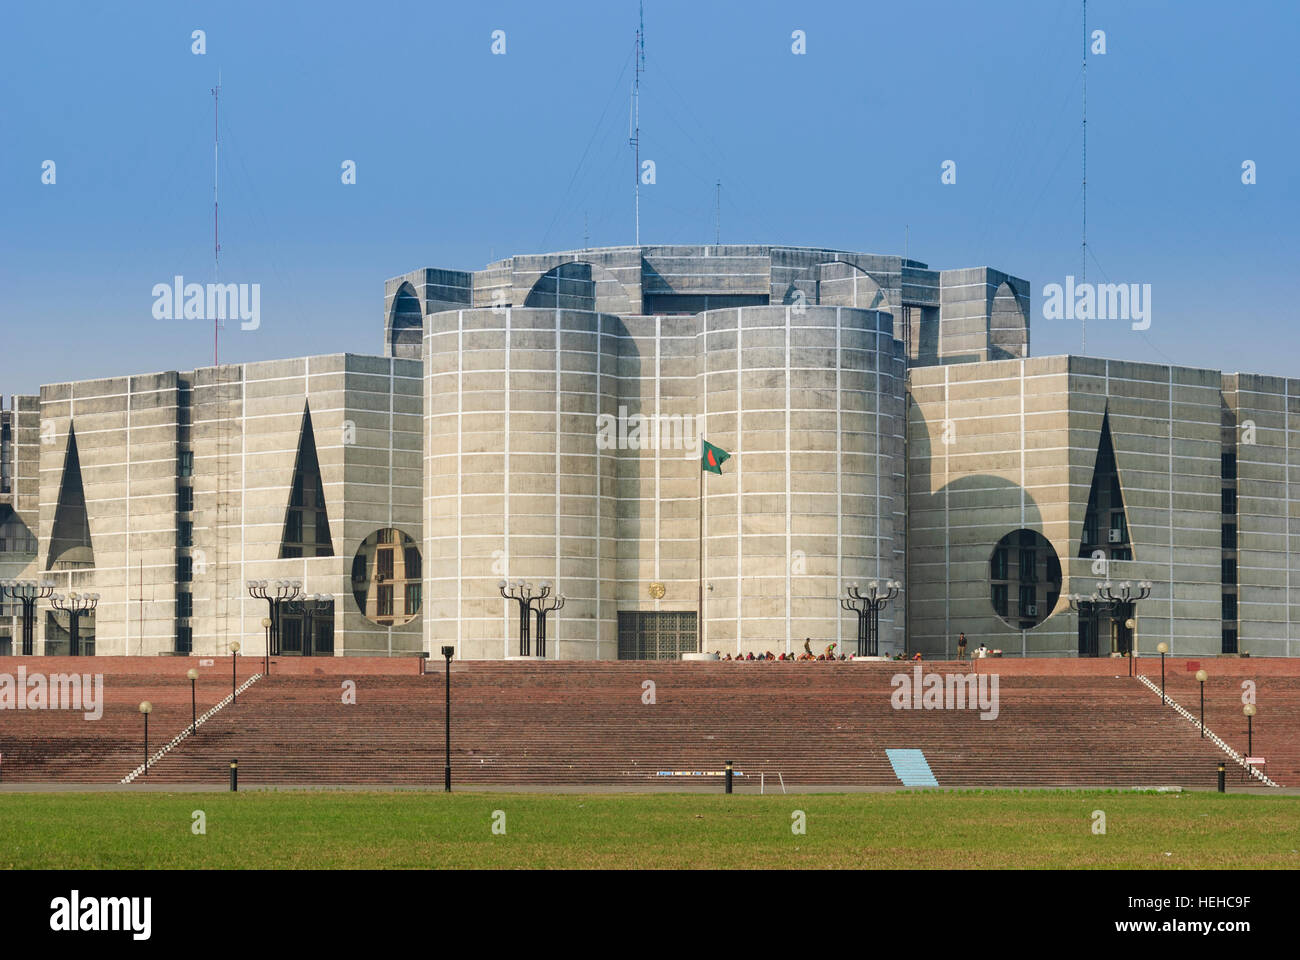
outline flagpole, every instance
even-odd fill
[[[697,465],[699,477],[699,503],[698,508],[699,532],[698,559],[698,637],[699,647],[698,652],[702,654],[706,653],[705,636],[703,563],[704,525],[704,469],[702,459]],[[703,438],[701,434],[700,439],[701,458],[703,456]]]

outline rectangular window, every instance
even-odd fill
[[[179,521],[177,531],[177,542],[179,547],[189,547],[193,545],[193,521]]]
[[[191,512],[194,508],[194,491],[192,486],[185,485],[178,487],[178,504],[177,508],[179,512]]]
[[[176,653],[190,653],[192,650],[192,628],[188,626],[178,626],[176,634]]]
[[[1036,589],[1030,585],[1022,585],[1019,589],[1019,615],[1022,617],[1036,617],[1038,614],[1036,607]]]
[[[404,560],[405,576],[407,580],[416,580],[420,579],[422,575],[421,562],[421,557],[417,547],[407,547],[404,552]]]
[[[1226,629],[1222,631],[1222,652],[1226,654],[1234,654],[1238,652],[1237,645],[1237,630],[1233,629]]]
[[[421,583],[417,582],[411,583],[407,582],[405,589],[405,615],[412,615],[418,612],[421,604]]]
[[[1237,508],[1236,491],[1232,489],[1223,489],[1221,498],[1222,510],[1221,512],[1226,515],[1231,515],[1237,513]]]
[[[1223,584],[1237,584],[1237,563],[1235,559],[1229,558],[1223,558],[1221,562]]]
[[[697,618],[694,612],[662,612],[618,611],[618,659],[623,660],[656,659],[679,660],[682,653],[696,652],[698,643]]]
[[[1237,477],[1237,458],[1235,453],[1223,453],[1221,457],[1222,473],[1222,479],[1227,480],[1235,480]]]
[[[183,583],[193,582],[193,561],[191,557],[185,556],[177,557],[177,581]]]
[[[285,543],[296,544],[302,544],[303,519],[302,512],[296,509],[290,509],[286,515],[285,530],[283,539]]]
[[[1083,545],[1091,545],[1097,543],[1097,532],[1098,526],[1096,513],[1092,511],[1088,511],[1085,515],[1082,539]]]
[[[358,554],[353,558],[352,573],[351,578],[354,583],[361,583],[365,581],[366,577],[366,557],[362,554]]]
[[[299,474],[295,476],[291,493],[291,498],[290,505],[294,507],[302,507],[304,503],[303,477]]]
[[[1030,549],[1021,549],[1019,553],[1019,581],[1024,582],[1036,582],[1038,578],[1037,573],[1037,557],[1036,550]]]
[[[328,525],[328,515],[323,511],[317,511],[314,518],[315,536],[314,542],[318,544],[328,544],[330,540]]]
[[[1222,619],[1225,621],[1235,621],[1237,618],[1237,597],[1232,594],[1222,594]]]
[[[390,548],[377,551],[377,580],[393,580],[394,561],[393,552]]]
[[[1222,529],[1222,549],[1235,550],[1237,546],[1237,526],[1234,524],[1223,524]]]
[[[177,595],[177,612],[176,614],[178,618],[189,618],[193,616],[193,594],[189,592],[179,592]]]
[[[377,543],[389,544],[394,542],[394,535],[395,531],[391,528],[385,528],[378,531]]]
[[[992,600],[995,611],[1002,617],[1007,617],[1008,595],[1008,587],[1004,584],[995,584],[992,589]]]
[[[179,453],[178,474],[181,477],[192,477],[194,468],[194,455],[192,451],[183,451]]]
[[[1003,580],[1007,579],[1007,567],[1008,563],[1007,552],[1003,547],[995,550],[991,560],[991,579],[996,580]]]
[[[281,635],[281,650],[286,653],[301,653],[302,647],[303,621],[295,617],[283,618],[280,625]]]
[[[394,593],[392,584],[380,585],[377,590],[377,610],[376,615],[379,617],[391,617],[393,614],[393,605]]]

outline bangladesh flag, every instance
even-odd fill
[[[731,455],[718,447],[706,441],[702,441],[703,448],[702,452],[701,465],[702,470],[721,475],[722,471],[721,466]]]

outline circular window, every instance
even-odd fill
[[[384,528],[374,532],[364,540],[354,556],[351,575],[353,595],[360,611],[372,622],[385,627],[399,626],[410,622],[419,614],[422,598],[422,557],[415,540],[396,528]]]
[[[1062,575],[1059,557],[1050,542],[1037,531],[1022,529],[1008,534],[997,543],[990,557],[990,598],[994,610],[1003,621],[1015,629],[1032,629],[1048,617],[1058,601],[1062,583]]]

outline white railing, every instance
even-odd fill
[[[235,694],[228,695],[207,711],[199,715],[193,724],[185,726],[184,730],[174,737],[143,764],[139,765],[119,782],[127,785],[144,774],[147,766],[153,766],[175,747],[187,738],[201,725],[233,701],[237,693],[243,692],[263,676],[259,673],[253,675],[241,685],[237,687]]]
[[[1252,764],[1246,763],[1244,756],[1235,750],[1208,727],[1204,728],[1205,738],[1210,740],[1243,769],[1266,785],[1276,787],[1280,786]],[[1163,695],[1167,704],[1176,712],[1199,728],[1201,727],[1201,720],[1166,694]],[[1137,678],[1157,695],[1161,695],[1160,687],[1144,675],[1137,674]]]

